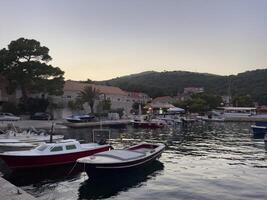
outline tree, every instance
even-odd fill
[[[110,110],[111,108],[111,101],[109,99],[105,99],[101,101],[100,100],[97,106],[97,112],[105,112]]]
[[[94,89],[90,86],[86,86],[83,91],[80,92],[78,98],[82,101],[80,102],[86,103],[90,106],[91,112],[92,113],[94,113],[94,105],[95,101],[98,97],[98,93],[96,89]]]
[[[60,68],[46,64],[53,59],[49,56],[49,50],[46,46],[41,46],[39,42],[33,39],[20,38],[17,40],[11,41],[7,48],[0,49],[0,73],[7,78],[10,84],[10,88],[20,87],[22,93],[22,97],[25,102],[28,97],[28,92],[39,92],[58,95],[62,94],[62,91],[64,83],[64,77],[63,79],[64,72],[60,70]]]
[[[83,110],[83,102],[80,101],[82,100],[78,98],[74,101],[72,101],[72,100],[68,102],[68,106],[71,110],[72,111],[79,111]]]
[[[233,100],[233,104],[236,106],[244,107],[248,107],[253,106],[253,102],[250,96],[248,95],[241,95],[239,96],[235,96]]]

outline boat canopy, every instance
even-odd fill
[[[164,109],[175,108],[175,106],[172,106],[174,105],[167,103],[163,103],[158,102],[154,103],[150,103],[145,106],[145,108],[160,109]]]
[[[254,107],[218,107],[218,109],[227,110],[239,111],[243,111],[256,110],[256,108]]]
[[[176,113],[180,113],[185,112],[185,110],[181,108],[177,107],[174,107],[170,108],[166,111],[174,113],[175,112]]]

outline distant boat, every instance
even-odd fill
[[[85,115],[72,115],[65,118],[67,121],[75,123],[84,122],[88,122],[95,118],[95,116],[93,115],[83,114]]]
[[[265,122],[256,122],[254,126],[253,124],[251,127],[253,134],[254,138],[264,138],[265,136],[266,134],[267,136],[267,121]]]
[[[68,164],[73,163],[79,158],[92,155],[101,152],[106,151],[110,149],[110,145],[100,145],[96,143],[81,144],[75,140],[70,139],[68,140],[63,140],[59,142],[55,143],[48,143],[42,144],[35,148],[31,150],[25,151],[14,151],[1,153],[0,156],[11,169],[15,170],[20,169],[35,168],[52,166]]]
[[[158,144],[143,143],[136,145],[124,150],[113,150],[95,154],[95,155],[82,158],[78,159],[77,162],[83,165],[89,177],[93,176],[97,176],[105,174],[111,174],[124,172],[127,170],[133,170],[140,167],[144,167],[161,156],[162,152],[164,151],[165,145],[163,144]]]

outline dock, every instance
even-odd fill
[[[231,117],[225,118],[225,121],[228,122],[262,122],[267,121],[267,117],[265,116],[266,117],[256,116],[252,116],[250,117]]]
[[[3,200],[35,200],[37,199],[23,190],[17,187],[1,177],[0,178],[0,199]]]
[[[61,124],[71,128],[86,128],[90,127],[105,126],[112,126],[110,127],[114,126],[118,127],[119,126],[124,126],[128,124],[130,124],[131,120],[128,119],[124,120],[107,120],[103,121],[89,122],[73,123],[70,122]]]

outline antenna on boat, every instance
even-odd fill
[[[50,131],[50,143],[54,142],[53,141],[54,125],[54,122],[52,122],[52,125]]]

